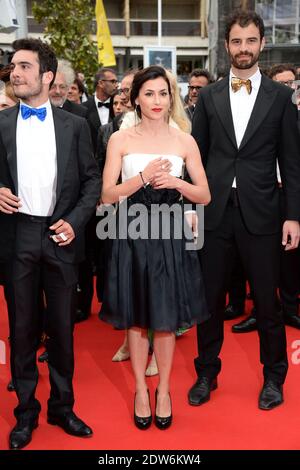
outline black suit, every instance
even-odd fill
[[[190,121],[192,121],[195,108],[195,107],[196,106],[192,105],[186,108],[185,109],[187,116]]]
[[[280,383],[284,381],[287,369],[286,344],[284,325],[281,316],[276,310],[276,291],[279,275],[279,248],[281,232],[279,194],[276,173],[276,161],[278,157],[285,194],[285,220],[300,220],[300,144],[297,129],[297,111],[291,100],[292,91],[287,87],[283,87],[262,75],[261,83],[251,116],[239,148],[237,148],[230,103],[228,77],[200,90],[198,102],[194,113],[192,134],[197,141],[206,171],[212,197],[210,205],[205,208],[205,237],[204,246],[200,253],[201,257],[208,304],[212,316],[210,320],[198,327],[198,345],[199,357],[195,359],[196,370],[199,376],[215,377],[221,369],[221,362],[218,356],[223,342],[223,309],[225,301],[226,281],[230,275],[233,248],[237,247],[253,291],[257,314],[261,359],[264,366],[264,376]],[[233,178],[236,177],[237,189],[232,191]]]
[[[79,267],[78,284],[77,309],[83,313],[87,317],[90,315],[93,296],[93,283],[94,267],[96,263],[97,240],[96,237],[96,226],[97,222],[95,212],[94,212],[91,217],[86,226],[85,235],[85,260],[81,263]],[[73,102],[67,99],[64,103],[62,107],[64,110],[87,119],[88,115],[88,108]]]
[[[81,117],[86,118],[87,116],[88,111],[87,108],[80,104],[75,103],[67,99],[66,99],[62,107],[65,111],[71,112],[71,113]]]
[[[83,106],[87,108],[88,112],[86,117],[88,121],[88,123],[90,127],[93,145],[94,151],[96,155],[97,143],[97,139],[99,128],[99,127],[107,123],[101,123],[96,105],[94,96],[91,96],[87,101],[83,103]],[[111,108],[109,116],[109,122],[111,121],[113,117],[113,112]]]
[[[99,177],[92,151],[89,128],[85,120],[52,106],[56,142],[57,172],[56,202],[52,216],[47,218],[36,218],[20,214],[6,215],[0,212],[0,257],[4,260],[10,260],[7,279],[7,298],[10,321],[11,343],[11,360],[12,374],[17,393],[19,404],[15,411],[16,416],[26,412],[37,414],[40,409],[40,404],[35,398],[35,390],[38,378],[36,363],[38,300],[39,285],[43,288],[46,297],[48,333],[50,337],[48,345],[51,391],[48,407],[51,412],[58,414],[72,409],[74,401],[72,383],[74,365],[73,350],[73,326],[75,309],[78,263],[84,259],[85,250],[84,235],[86,225],[99,197]],[[19,106],[0,112],[0,187],[9,187],[14,194],[18,195],[18,185],[16,143],[16,126]],[[75,233],[75,238],[69,246],[59,247],[49,238],[50,232],[49,227],[60,219],[69,222]]]

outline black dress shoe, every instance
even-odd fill
[[[32,433],[34,429],[38,427],[38,417],[32,418],[34,417],[28,418],[29,417],[20,416],[17,420],[17,424],[12,430],[9,437],[9,448],[14,450],[21,449],[31,442],[32,437]]]
[[[173,416],[172,415],[172,408],[171,397],[169,393],[170,404],[171,406],[171,413],[169,416],[165,417],[161,417],[156,414],[156,411],[155,412],[155,423],[156,427],[160,429],[160,430],[164,430],[168,428],[169,428],[172,423]],[[157,398],[158,392],[156,388],[155,395],[155,410],[156,410],[157,402]]]
[[[134,422],[137,428],[142,429],[140,430],[145,430],[149,428],[152,422],[152,413],[150,416],[146,417],[141,417],[137,415],[136,416],[135,407],[135,403],[136,395],[135,393],[134,400]],[[147,390],[149,401],[149,407],[150,405],[150,399],[149,390]]]
[[[11,392],[15,391],[15,387],[11,379],[7,386],[7,390],[10,392]]]
[[[256,317],[254,317],[250,315],[246,319],[239,323],[232,326],[232,332],[237,333],[244,333],[253,331],[257,330],[257,322]]]
[[[38,358],[38,361],[42,363],[44,362],[48,362],[48,353],[46,349]]]
[[[54,415],[48,412],[48,416],[47,421],[49,424],[56,425],[60,426],[65,432],[71,435],[79,437],[91,437],[93,433],[91,428],[85,424],[82,420],[77,417],[73,411],[68,412],[61,415]]]
[[[75,323],[78,323],[84,321],[88,319],[90,315],[90,312],[86,312],[79,309],[77,309],[75,319]]]
[[[300,329],[300,318],[298,315],[294,314],[295,315],[284,315],[284,323],[287,325],[291,326],[295,328]]]
[[[225,309],[224,312],[224,319],[227,320],[231,320],[236,318],[244,314],[244,308],[236,308],[238,307],[231,305],[233,304],[228,304]]]
[[[259,408],[263,410],[270,410],[279,405],[283,403],[283,387],[279,384],[274,381],[270,380],[265,380],[263,387],[259,396]]]
[[[194,406],[198,406],[210,400],[210,392],[217,388],[217,378],[202,377],[198,377],[198,379],[190,390],[188,394],[188,400],[190,405]]]

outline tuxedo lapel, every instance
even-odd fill
[[[14,184],[15,194],[18,195],[18,188],[17,165],[17,160],[16,137],[17,121],[19,109],[19,105],[12,107],[10,113],[6,120],[3,122],[2,127],[3,132],[2,133],[3,142],[6,148],[7,152],[7,158],[10,171],[12,179]]]
[[[267,79],[263,74],[262,76],[261,83],[253,109],[244,135],[240,145],[239,150],[240,150],[246,145],[249,140],[260,126],[265,119],[268,113],[270,108],[275,100],[277,96],[278,90],[274,87],[272,82]]]
[[[229,78],[227,77],[219,82],[219,86],[214,88],[211,92],[213,102],[217,113],[227,134],[235,147],[237,147],[236,139],[235,134],[230,103],[229,90]]]
[[[54,124],[56,141],[57,163],[57,182],[56,197],[56,201],[58,201],[62,187],[68,159],[70,154],[73,136],[73,128],[71,120],[68,117],[67,112],[62,112],[58,109],[53,106],[52,107]]]
[[[102,125],[100,120],[98,112],[94,98],[91,99],[93,100],[91,104],[90,113],[88,117],[90,121],[97,130],[98,130],[101,125]]]

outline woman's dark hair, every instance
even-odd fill
[[[171,88],[170,83],[164,68],[160,66],[153,65],[143,69],[137,72],[134,76],[131,92],[130,99],[132,105],[136,110],[137,114],[141,119],[141,110],[139,106],[140,105],[136,105],[136,100],[139,94],[141,88],[145,82],[149,80],[153,80],[159,78],[163,78],[166,82],[168,87],[168,91],[171,99]]]
[[[119,96],[118,90],[117,90],[111,95],[109,105],[110,105],[109,108],[109,116],[112,120],[115,116],[114,110],[113,103],[114,105],[114,100],[115,96]]]
[[[0,70],[0,80],[4,82],[8,82],[10,81],[11,65],[9,64],[5,66]]]
[[[39,69],[40,75],[46,72],[51,71],[53,74],[53,79],[49,86],[49,90],[54,82],[58,64],[56,56],[54,52],[51,48],[46,42],[42,42],[40,39],[30,38],[26,38],[20,39],[14,41],[12,45],[15,52],[22,50],[27,50],[38,53],[39,65]]]
[[[289,71],[293,73],[296,78],[297,72],[296,67],[289,63],[284,63],[282,64],[273,65],[270,69],[269,72],[269,78],[273,79],[274,76],[280,73],[287,71]]]
[[[252,23],[259,29],[260,35],[261,40],[264,36],[264,26],[263,19],[254,11],[247,11],[239,9],[232,12],[232,14],[228,16],[225,27],[225,38],[228,44],[229,40],[229,37],[232,27],[236,24],[243,28],[247,26]]]
[[[76,77],[74,80],[73,84],[77,85],[79,92],[80,93],[82,94],[86,91],[85,90],[84,86],[82,82],[79,78]]]

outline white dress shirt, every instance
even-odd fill
[[[37,116],[32,116],[25,120],[21,117],[21,109],[22,101],[20,104],[20,109],[17,121],[17,132],[16,136],[17,152],[18,196],[22,205],[19,209],[19,212],[31,215],[44,216],[52,216],[56,202],[57,166],[56,141],[52,110],[49,99],[46,103],[38,108],[46,107],[47,113],[44,121],[40,121]]]
[[[107,124],[109,121],[109,108],[105,106],[98,107],[98,103],[101,102],[97,97],[98,96],[94,95],[95,102],[99,117],[101,124],[102,125]],[[110,103],[110,98],[109,98],[103,103]]]
[[[233,92],[231,85],[231,79],[235,76],[231,69],[229,79],[229,92],[232,116],[237,146],[239,148],[248,124],[257,96],[261,82],[261,74],[259,68],[250,78],[252,87],[252,91],[249,95],[246,88],[247,87],[243,86],[237,91]],[[232,187],[236,188],[236,178],[233,179]]]

